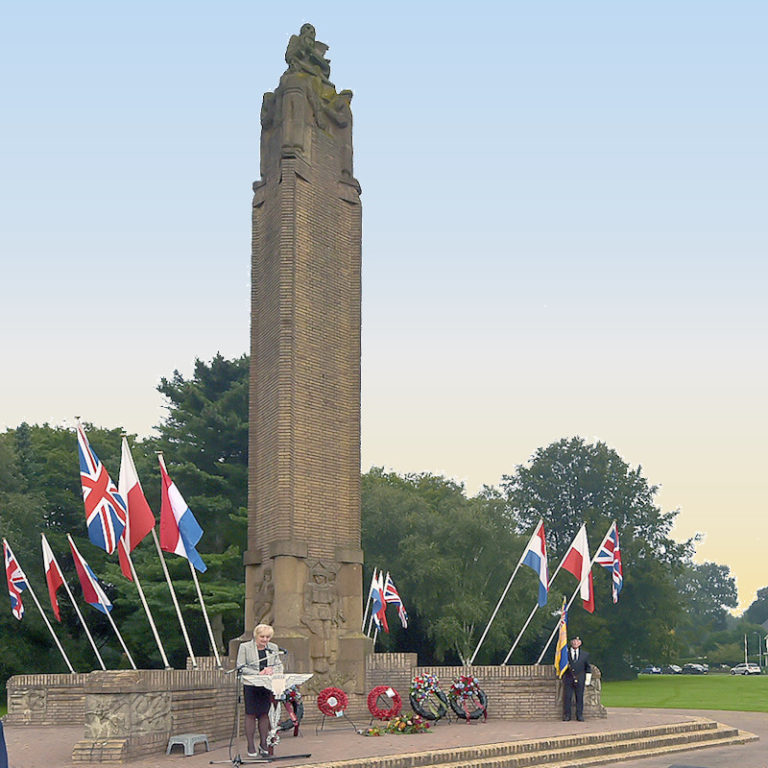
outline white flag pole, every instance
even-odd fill
[[[60,567],[44,534],[41,534],[44,544],[51,556],[52,560],[62,577],[62,583],[75,611],[101,667],[102,670],[106,670],[106,667],[98,649],[81,612],[77,604]]]
[[[605,538],[600,546],[596,549],[593,557],[591,558],[589,567],[584,578],[581,579],[566,606],[566,610],[569,610],[576,596],[579,592],[583,583],[588,579],[591,573],[597,554],[600,550],[605,542]],[[559,621],[558,621],[540,655],[537,660],[536,665],[540,664],[553,639],[559,628]],[[566,557],[570,550],[570,546],[569,549],[566,553]]]
[[[76,674],[60,642],[55,633],[36,596],[29,580],[17,560],[17,564],[23,575],[26,584],[26,588],[29,592],[57,646],[64,659],[67,666],[72,674]],[[3,542],[7,545],[5,538]]]
[[[195,568],[190,560],[188,558],[188,562],[195,586],[201,607],[208,633],[211,646],[219,669],[223,669],[218,650],[215,642],[205,604],[203,598]]]
[[[122,539],[117,546],[124,546],[124,554],[129,564],[131,575],[136,586],[156,643],[161,655],[165,670],[170,670],[171,668],[162,643],[160,638],[147,601],[129,552]]]
[[[162,661],[166,670],[171,668],[142,587],[135,569],[130,552],[130,511],[125,517],[127,524],[122,538],[118,543],[118,547],[123,546],[123,553],[129,564],[130,571],[153,634],[157,646],[160,652]],[[123,432],[122,439],[122,447],[120,473],[118,485],[121,494],[124,494],[121,485],[125,482],[124,478],[131,476],[135,477],[139,490],[143,493],[127,439],[127,435]],[[124,495],[124,501],[128,506],[128,494],[127,491]],[[126,462],[125,472],[123,467]],[[129,542],[126,544],[126,537]]]
[[[516,648],[524,632],[527,628],[539,607],[538,602],[537,601],[528,618],[514,642],[503,662],[502,665],[506,665],[509,659]],[[565,559],[565,555],[548,581],[548,591],[557,574],[562,567]]]
[[[529,539],[511,576],[504,590],[480,639],[472,655],[469,660],[469,665],[472,665],[477,654],[499,610],[518,571],[522,564],[525,555],[528,549]],[[542,521],[541,518],[534,530],[534,535],[536,529]]]
[[[120,643],[131,665],[132,669],[136,670],[137,668],[133,659],[111,615],[110,609],[112,605],[98,582],[97,578],[95,578],[93,584],[96,595]],[[73,552],[77,551],[70,534],[66,534]],[[81,587],[83,586],[81,579]],[[79,557],[82,561],[82,556]]]
[[[63,657],[71,673],[75,675],[75,671],[72,666],[48,619],[43,611],[41,606],[28,580],[27,581],[27,588],[41,615]]]
[[[193,668],[197,670],[197,664],[184,621],[174,588],[172,583],[158,538],[154,527],[151,532],[153,539],[162,567],[165,578],[169,589],[189,655],[192,661]]]
[[[130,663],[133,670],[137,669],[134,661],[111,615],[111,612],[101,600],[100,601],[105,610],[108,619]]]
[[[373,585],[376,574],[377,569],[374,567],[372,574],[372,578],[370,586],[361,627],[361,631],[365,632],[365,627],[366,621],[368,617],[368,612],[371,604],[373,588]]]

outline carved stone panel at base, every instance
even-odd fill
[[[105,739],[131,735],[163,732],[169,732],[171,725],[171,696],[169,692],[146,693],[129,694],[87,694],[85,705],[85,737],[93,739]]]

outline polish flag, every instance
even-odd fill
[[[45,535],[43,533],[42,538],[42,549],[45,572],[49,595],[52,608],[57,621],[61,622],[60,611],[57,596],[57,591],[64,583],[63,576],[53,554]]]
[[[169,476],[162,455],[158,456],[162,478],[160,526],[160,542],[162,551],[174,553],[188,559],[198,571],[205,572],[207,567],[195,547],[202,537],[203,531],[197,522],[183,497]]]
[[[590,613],[594,613],[594,596],[590,557],[586,530],[586,526],[582,524],[563,560],[562,567],[576,577],[580,584],[580,592],[584,609]]]
[[[123,437],[120,469],[118,485],[119,492],[127,505],[127,517],[126,526],[118,546],[118,552],[121,569],[123,574],[127,579],[132,580],[129,562],[129,555],[136,547],[153,529],[156,521],[142,489],[126,437]]]

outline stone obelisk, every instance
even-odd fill
[[[362,634],[362,571],[360,492],[361,189],[353,176],[351,90],[337,91],[329,79],[328,47],[315,39],[315,28],[306,23],[287,45],[285,71],[276,90],[263,95],[260,178],[253,186],[248,548],[245,555],[246,573],[245,633],[260,621],[274,624],[276,641],[289,650],[288,663],[293,672],[315,672],[315,685],[340,684],[350,692],[363,690],[366,641]]]

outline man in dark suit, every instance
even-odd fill
[[[571,721],[572,698],[575,693],[576,700],[576,717],[577,721],[583,721],[584,690],[588,675],[591,681],[591,666],[588,653],[581,648],[582,640],[577,636],[571,639],[569,654],[569,665],[562,677],[564,693],[563,706],[563,720]]]

